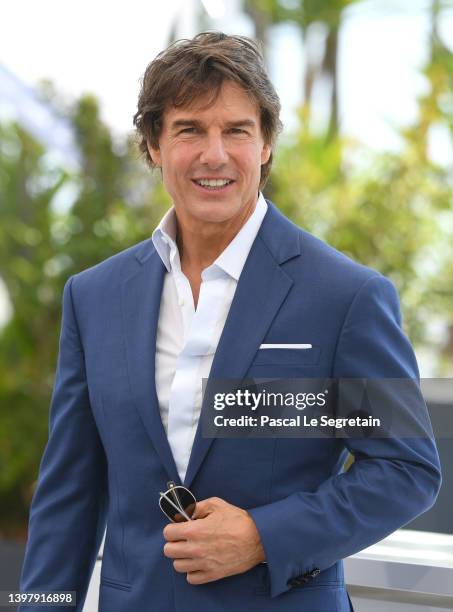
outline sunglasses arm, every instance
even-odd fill
[[[160,491],[160,496],[165,498],[168,503],[179,513],[183,515],[186,520],[191,521],[192,519],[188,516],[184,510],[176,505],[165,493],[161,492]]]

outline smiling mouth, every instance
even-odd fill
[[[231,179],[193,179],[192,181],[198,186],[203,188],[207,190],[215,191],[221,190],[225,188],[235,182]]]

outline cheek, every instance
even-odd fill
[[[245,157],[243,159],[244,166],[243,167],[247,169],[247,173],[249,177],[255,179],[260,176],[261,170],[261,156],[259,152],[255,150],[255,151],[251,152]]]
[[[180,184],[186,180],[188,173],[189,164],[186,163],[184,159],[180,159],[176,156],[172,156],[171,158],[164,159],[162,164],[163,174],[163,179],[165,184],[171,186],[176,186]]]
[[[243,146],[244,147],[237,148],[236,151],[232,152],[231,156],[235,161],[237,165],[250,174],[251,174],[256,167],[261,164],[260,152],[257,147]]]
[[[163,165],[167,170],[167,174],[172,174],[177,177],[188,168],[190,167],[191,161],[194,157],[194,153],[193,148],[184,143],[179,143],[164,149],[162,149],[162,161]]]

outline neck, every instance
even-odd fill
[[[211,265],[225,249],[234,238],[253,213],[256,206],[256,202],[242,210],[240,215],[226,221],[217,223],[201,221],[197,219],[184,219],[176,210],[177,228],[177,244],[183,269],[189,269],[198,274]]]

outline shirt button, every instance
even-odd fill
[[[184,300],[183,298],[179,298],[178,300],[178,304],[180,307],[184,306]]]

